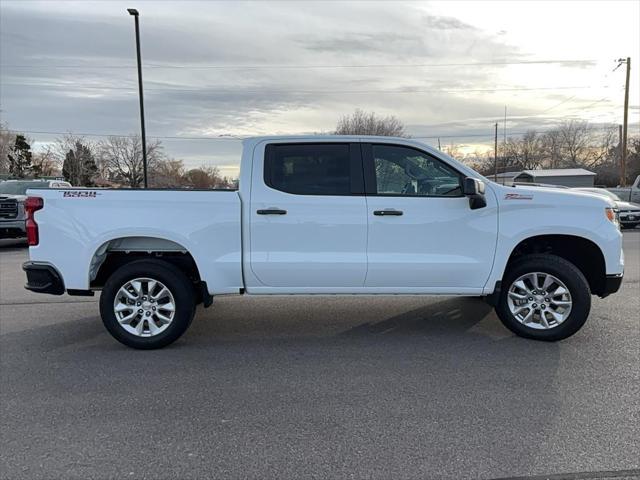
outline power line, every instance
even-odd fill
[[[383,64],[324,64],[296,65],[292,64],[272,65],[215,65],[163,64],[146,64],[144,68],[161,69],[219,69],[240,70],[244,69],[251,70],[266,69],[264,70],[279,69],[331,69],[336,68],[340,69],[357,68],[426,68],[490,66],[525,65],[554,64],[579,65],[595,64],[597,60],[585,59],[550,59],[548,60],[529,60],[494,62],[442,63]],[[123,69],[136,68],[136,65],[63,65],[29,64],[1,64],[0,68],[59,68],[80,69],[84,68],[95,69]]]
[[[554,109],[563,104],[577,97],[578,95],[576,94],[554,105],[553,106],[542,111],[539,115],[541,115],[548,112],[553,109]]]
[[[8,132],[19,134],[23,133],[30,134],[55,135],[67,135],[69,134],[80,137],[108,137],[131,138],[138,138],[140,135],[128,134],[96,133],[78,132],[67,131],[65,132],[55,131],[37,131],[27,130],[7,129]],[[222,135],[215,137],[202,137],[180,136],[161,136],[147,135],[148,138],[178,140],[241,140],[247,137],[243,137],[231,135]]]
[[[492,88],[472,89],[431,89],[379,90],[293,90],[286,89],[280,90],[261,89],[257,90],[231,89],[209,89],[205,87],[198,89],[169,88],[147,87],[145,91],[179,92],[235,94],[241,93],[250,94],[406,94],[429,93],[466,93],[475,92],[482,93],[504,91],[533,91],[593,89],[594,85],[584,86],[527,87]],[[114,90],[135,92],[135,87],[84,85],[73,86],[75,85],[48,84],[42,83],[36,84],[3,82],[3,86],[35,87],[40,88],[59,88],[84,90],[88,89],[106,91]]]
[[[71,134],[78,137],[107,137],[130,138],[137,138],[139,135],[129,134],[93,133],[82,132],[42,131],[10,129],[6,129],[3,131],[19,134],[63,135]],[[256,134],[238,135],[224,134],[215,137],[199,136],[171,136],[147,135],[148,138],[168,140],[205,140],[220,141],[229,140],[240,141],[248,138],[266,136],[262,134]],[[423,140],[443,138],[464,138],[493,139],[494,135],[483,133],[462,133],[453,135],[432,135],[428,136],[416,135],[407,138],[410,139],[418,139]],[[523,131],[509,132],[508,137],[523,135],[528,132]],[[307,134],[285,134],[275,135],[284,137],[291,136],[304,136]],[[592,130],[600,130],[597,128],[592,128]],[[350,135],[354,137],[359,135]]]
[[[573,108],[577,109],[587,109],[606,100],[609,100],[609,97],[607,96],[604,97],[586,106],[582,107],[579,107],[577,106]]]
[[[557,108],[559,106],[572,100],[578,96],[578,93],[556,104],[549,108],[542,111],[539,115],[546,113],[553,109]],[[604,81],[614,72],[620,67],[621,63],[618,63],[616,67],[606,73],[603,78]],[[593,103],[585,107],[579,107],[582,108],[588,108],[605,100],[608,97],[604,97],[604,98]],[[610,88],[611,86],[608,81],[607,84],[602,86],[602,88]]]

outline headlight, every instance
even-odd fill
[[[605,209],[605,214],[607,219],[619,228],[620,226],[618,215],[615,209],[613,208],[608,207],[606,208]]]

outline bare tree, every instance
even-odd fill
[[[639,174],[640,176],[640,136],[636,136],[630,138],[628,142],[627,165],[626,171],[627,175],[627,181],[631,180],[632,183]]]
[[[544,159],[548,167],[553,169],[558,168],[561,164],[562,159],[561,152],[561,135],[559,129],[555,129],[545,132],[541,137],[541,147]]]
[[[538,168],[542,165],[543,155],[542,143],[539,136],[534,130],[526,132],[521,138],[509,138],[502,148],[503,152],[505,166],[510,170],[525,170]]]
[[[9,173],[9,162],[8,155],[11,149],[15,143],[15,139],[16,135],[8,130],[8,124],[1,121],[0,126],[0,173]]]
[[[594,168],[604,161],[615,142],[616,136],[615,128],[611,127],[606,129],[600,133],[592,128],[586,121],[572,121],[564,123],[559,129],[561,141],[561,153],[564,165],[568,167],[575,167]]]
[[[588,122],[571,120],[563,124],[559,129],[559,133],[561,141],[561,154],[566,165],[570,167],[577,167],[584,163],[589,155],[590,133]]]
[[[368,113],[356,108],[354,114],[343,116],[338,122],[335,133],[337,135],[366,135],[389,136],[402,137],[406,136],[403,123],[394,116],[379,117],[373,112]]]
[[[121,137],[109,137],[99,145],[99,157],[108,170],[112,178],[123,183],[133,188],[139,187],[143,182],[143,162],[141,140],[139,136]],[[149,172],[153,171],[156,167],[159,161],[164,158],[163,147],[159,140],[147,142],[147,167]]]
[[[183,161],[175,159],[164,159],[158,161],[155,167],[150,173],[150,184],[156,188],[178,188],[184,186],[185,182],[185,170]]]
[[[598,127],[582,122],[570,121],[539,136],[532,131],[528,132],[522,137],[510,138],[501,149],[498,171],[543,168],[585,168],[597,174],[596,184],[613,185],[618,184],[620,173],[620,148],[618,141],[616,126]],[[640,138],[635,137],[629,140],[629,151],[627,170],[630,176],[627,180],[635,178],[634,172],[640,172],[640,160],[637,154],[640,147]],[[493,172],[493,158],[483,158],[476,154],[476,166],[480,172],[490,177]],[[636,148],[634,157],[632,148]]]
[[[184,176],[186,183],[191,187],[200,189],[221,188],[231,188],[228,179],[221,177],[218,167],[205,166],[187,171]]]
[[[584,165],[588,168],[596,168],[601,164],[607,162],[608,158],[611,156],[615,157],[619,151],[619,147],[617,144],[617,128],[613,127],[606,128],[602,133],[593,136],[594,141],[591,149],[591,153]]]
[[[462,152],[458,146],[452,143],[450,145],[446,145],[442,147],[442,151],[451,157],[455,158],[456,159],[461,159],[463,156]]]
[[[34,154],[32,158],[32,168],[34,173],[38,176],[53,176],[59,172],[59,164],[54,146],[47,144],[44,149]]]

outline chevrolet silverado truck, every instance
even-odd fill
[[[617,195],[622,201],[636,203],[640,203],[640,175],[638,175],[630,187],[622,187],[608,188],[609,191]]]
[[[462,163],[416,140],[402,138],[351,136],[311,136],[303,137],[259,137],[244,140],[238,191],[106,190],[79,189],[31,190],[25,203],[30,260],[24,264],[28,290],[50,294],[91,295],[101,289],[100,312],[105,327],[120,343],[143,350],[166,346],[180,337],[191,323],[197,303],[209,307],[217,295],[336,295],[371,294],[450,295],[484,297],[496,310],[502,323],[520,337],[551,341],[567,338],[581,328],[589,314],[592,294],[603,298],[619,289],[623,276],[622,236],[612,202],[604,196],[550,188],[505,187],[489,181]]]

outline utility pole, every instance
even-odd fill
[[[136,9],[130,8],[127,10],[130,15],[134,16],[135,22],[136,49],[137,53],[137,69],[138,75],[139,97],[141,124],[141,138],[143,162],[143,175],[144,189],[148,188],[147,163],[146,135],[145,126],[143,92],[142,70],[141,61],[140,39],[139,30],[139,13]]]
[[[496,121],[495,126],[494,147],[494,180],[497,184],[497,173],[498,169],[497,164],[498,153],[497,149],[498,135],[498,124]]]
[[[622,131],[621,162],[620,183],[621,187],[626,185],[626,169],[627,147],[628,114],[629,93],[630,71],[630,63],[631,65],[630,56],[625,59],[618,59],[619,64],[626,63],[626,81],[625,86],[624,109],[623,127]]]
[[[506,141],[507,137],[506,133],[507,125],[507,107],[505,104],[504,111],[504,120],[503,139],[504,143],[503,144],[504,149],[503,154],[504,152],[503,165],[505,172],[506,170]],[[504,184],[504,176],[503,178],[503,186]]]
[[[619,142],[618,146],[619,160],[620,175],[622,178],[624,172],[622,159],[623,157],[623,127],[621,123],[619,126]]]
[[[438,137],[438,150],[442,151],[441,150],[441,146],[440,137]]]

